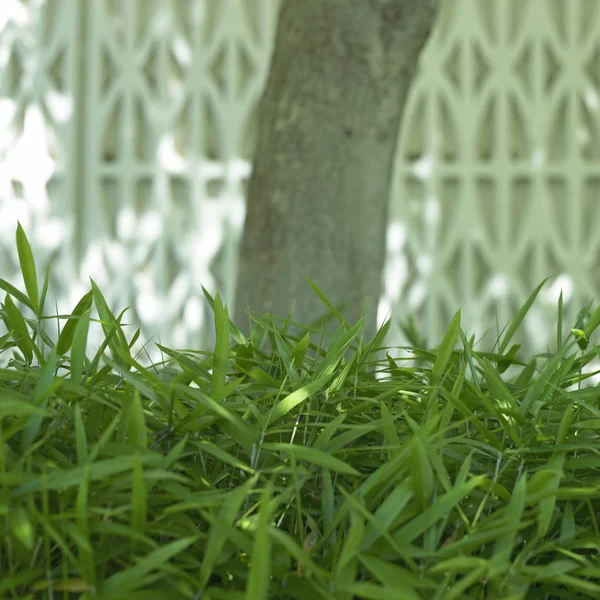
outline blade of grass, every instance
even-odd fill
[[[270,508],[270,502],[273,491],[273,484],[269,481],[266,485],[263,491],[259,508],[257,525],[254,534],[254,542],[251,560],[250,570],[246,590],[246,600],[257,600],[269,597],[269,587],[271,567],[271,559],[272,547],[269,532],[271,515]]]
[[[327,352],[316,368],[314,377],[317,378],[323,375],[328,375],[332,373],[344,356],[351,344],[361,331],[363,326],[363,319],[361,319],[342,336]]]
[[[499,347],[499,353],[503,354],[510,341],[519,328],[522,322],[538,295],[541,289],[552,276],[551,276],[544,279],[537,287],[520,309],[512,321]]]
[[[240,510],[244,501],[257,482],[259,476],[253,476],[239,487],[234,489],[228,494],[227,501],[222,503],[219,509],[218,518],[208,531],[208,540],[205,547],[198,576],[199,580],[200,588],[204,589],[208,582],[216,566],[223,549],[228,538],[224,532],[224,528],[220,527],[220,522],[224,522],[231,527],[239,516]]]
[[[67,348],[71,345],[70,379],[73,383],[82,384],[84,364],[86,356],[87,341],[89,328],[91,309],[89,308],[82,312],[81,316],[74,324],[73,332]],[[65,326],[63,333],[67,330]]]
[[[309,277],[305,275],[305,278],[314,292],[333,315],[348,329],[350,329],[350,326],[339,311],[335,307],[326,297],[323,293],[317,286]]]
[[[79,321],[81,316],[91,309],[93,298],[93,292],[91,290],[80,299],[64,326],[60,334],[57,344],[56,344],[58,356],[62,356],[70,349],[73,342],[76,327]]]
[[[5,324],[18,348],[20,349],[27,362],[31,363],[34,355],[43,363],[43,357],[39,351],[31,338],[24,318],[8,294],[7,293],[3,306],[4,312],[2,315]]]
[[[247,342],[246,338],[239,328],[232,322],[234,321],[229,320],[229,325],[231,333],[233,337],[238,344],[246,344]],[[215,310],[215,301],[203,285],[202,288],[206,300],[213,311]]]
[[[561,289],[558,301],[558,309],[557,332],[557,349],[560,349],[562,346],[563,319],[563,292],[561,287]]]
[[[39,304],[39,311],[38,316],[40,319],[43,314],[44,308],[49,285],[49,276],[51,268],[54,262],[53,258],[49,264],[48,264],[45,275],[42,290],[40,297]]]
[[[132,476],[131,503],[131,527],[139,533],[144,533],[146,529],[148,516],[148,499],[145,478],[139,450],[135,452]],[[139,546],[132,539],[132,556]]]
[[[304,362],[307,350],[309,345],[310,339],[310,335],[308,332],[297,344],[293,350],[291,356],[294,365],[298,370]]]
[[[23,280],[31,303],[31,306],[36,316],[39,316],[39,295],[35,262],[30,245],[24,230],[18,221],[16,236],[16,242]]]
[[[118,364],[125,370],[129,370],[129,364],[123,360],[119,353],[120,349],[125,356],[131,356],[127,341],[120,325],[120,318],[117,320],[111,311],[102,293],[93,280],[90,277],[94,301],[105,336],[109,336],[114,331],[115,335],[111,336],[108,345],[114,361]]]
[[[211,393],[214,400],[219,401],[223,399],[223,392],[225,387],[229,363],[229,319],[227,309],[223,304],[218,293],[214,303],[214,316],[216,336],[215,349],[213,355],[213,365],[211,383]]]
[[[442,374],[448,363],[460,332],[461,313],[460,308],[452,319],[441,344],[432,370],[432,379],[434,383],[439,382]]]
[[[139,390],[135,387],[133,394],[129,424],[128,439],[128,443],[134,447],[143,450],[147,449],[148,445],[148,436],[144,411],[140,397]]]
[[[85,581],[86,585],[93,588],[96,584],[96,569],[93,548],[91,541],[89,528],[90,522],[88,511],[88,505],[89,485],[88,470],[87,467],[84,471],[81,485],[78,487],[75,506],[76,510],[76,530],[78,534],[76,542],[78,547],[78,557],[82,574]],[[82,422],[80,430],[84,431]],[[81,418],[79,410],[77,413]]]
[[[408,543],[413,541],[417,537],[422,534],[435,524],[437,520],[445,516],[465,497],[482,482],[487,478],[482,475],[472,477],[470,481],[457,486],[450,491],[441,496],[430,506],[398,531],[393,537],[400,543]]]
[[[184,537],[164,545],[153,551],[148,555],[140,559],[137,564],[132,567],[121,570],[108,578],[103,585],[103,593],[109,594],[114,592],[118,592],[124,594],[137,588],[141,579],[153,571],[159,570],[170,560],[189,546],[198,540],[198,536]]]
[[[26,295],[11,284],[3,279],[0,279],[0,289],[3,289],[6,293],[11,295],[28,308],[33,311],[33,307],[29,299]]]
[[[267,418],[267,426],[273,423],[293,410],[297,406],[315,394],[327,384],[332,377],[334,373],[329,373],[305,385],[287,396],[274,405]]]
[[[293,454],[298,460],[302,460],[328,469],[335,472],[351,475],[361,475],[358,471],[343,461],[334,457],[329,454],[316,449],[294,444],[280,443],[265,443],[261,446],[266,450],[271,450],[278,452]]]
[[[492,561],[501,564],[510,561],[520,523],[525,505],[527,480],[525,475],[521,474],[505,510],[506,517],[514,527],[510,532],[504,534],[496,540],[492,553]]]

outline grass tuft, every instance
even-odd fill
[[[460,599],[577,599],[600,597],[600,393],[597,386],[583,388],[583,369],[599,352],[591,337],[600,322],[600,308],[583,310],[576,325],[564,336],[561,294],[558,307],[557,352],[524,359],[510,343],[545,281],[536,289],[499,340],[497,353],[477,352],[460,327],[460,311],[456,313],[438,349],[412,348],[422,366],[404,366],[383,343],[388,322],[373,340],[362,343],[362,322],[352,325],[343,321],[330,339],[313,345],[307,329],[293,336],[273,318],[261,316],[248,340],[229,319],[226,304],[205,292],[215,316],[216,342],[214,352],[177,351],[160,346],[166,360],[144,368],[131,352],[140,330],[128,341],[117,316],[112,313],[96,283],[63,321],[56,344],[40,328],[48,275],[40,298],[34,260],[24,230],[18,225],[17,242],[26,292],[0,279],[5,295],[0,314],[8,333],[0,339],[0,352],[11,354],[8,368],[0,369],[0,597],[10,599],[299,599],[445,600]],[[94,357],[85,356],[89,327],[102,326],[106,340]],[[327,307],[326,297],[310,282]]]

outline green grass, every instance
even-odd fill
[[[232,323],[220,299],[207,297],[214,310],[216,341],[214,352],[175,351],[161,346],[166,361],[144,368],[131,352],[140,330],[129,341],[94,283],[68,318],[44,316],[48,272],[40,293],[32,252],[20,225],[16,237],[26,293],[0,279],[5,295],[0,313],[9,333],[0,339],[0,352],[12,354],[8,367],[0,371],[0,598],[104,599],[340,599],[407,600],[600,598],[600,509],[600,390],[581,386],[583,369],[599,352],[590,338],[600,321],[600,310],[589,307],[563,340],[562,295],[558,305],[557,353],[519,360],[517,346],[508,347],[543,283],[500,337],[495,354],[477,352],[461,331],[458,311],[438,350],[412,349],[423,366],[407,366],[380,348],[389,323],[369,343],[360,343],[361,326],[342,323],[332,338],[315,345],[305,336],[291,336],[278,321],[263,318],[248,342]],[[90,312],[96,308],[107,340],[93,358],[85,355],[89,327],[98,327]],[[42,318],[56,318],[61,330],[55,344],[43,331]],[[266,337],[274,351],[262,351]]]

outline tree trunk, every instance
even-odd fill
[[[305,280],[305,274],[316,283],[334,305],[345,303],[344,317],[353,325],[366,311],[365,332],[367,337],[374,335],[385,252],[389,192],[402,112],[418,59],[434,23],[437,0],[283,0],[270,74],[258,111],[258,138],[248,192],[247,216],[241,245],[235,318],[237,325],[248,333],[247,309],[286,318],[295,300],[294,320],[306,326],[327,310]]]

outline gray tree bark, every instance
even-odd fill
[[[248,333],[247,305],[251,311],[285,318],[296,301],[293,320],[306,325],[327,310],[304,279],[306,273],[335,305],[345,303],[344,317],[353,325],[366,311],[365,336],[374,336],[384,257],[390,186],[402,112],[421,52],[434,23],[438,0],[283,0],[270,73],[258,111],[258,138],[248,192],[247,212],[240,253],[235,323]]]

